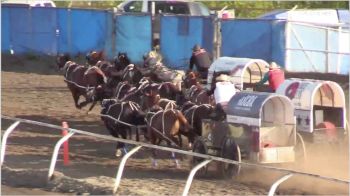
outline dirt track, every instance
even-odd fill
[[[80,135],[76,135],[69,141],[71,164],[64,167],[60,156],[56,168],[55,179],[49,183],[46,183],[46,177],[54,145],[60,137],[60,131],[26,124],[21,124],[9,138],[4,167],[2,169],[2,184],[10,186],[39,188],[64,193],[71,193],[110,194],[113,186],[119,160],[114,155],[114,143]],[[62,121],[67,121],[72,128],[108,135],[108,133],[97,115],[92,114],[86,115],[86,109],[79,110],[74,107],[72,98],[61,75],[53,75],[13,72],[14,67],[10,72],[2,71],[2,89],[1,106],[3,115],[28,119],[60,125]],[[142,150],[128,161],[118,193],[124,195],[181,195],[190,169],[189,163],[191,158],[186,157],[181,161],[182,165],[181,169],[175,169],[172,161],[163,157],[170,157],[170,155],[163,155],[158,168],[152,169],[148,150]],[[280,177],[282,173],[262,171],[255,169],[244,169],[242,174],[237,180],[222,180],[211,178],[195,180],[189,194],[214,195],[266,195],[273,179]],[[299,177],[295,176],[281,186],[280,194],[349,194],[348,186],[307,177]],[[330,158],[321,153],[313,163],[309,163],[306,168],[308,171],[342,179],[349,179],[349,173],[348,150],[335,153]],[[2,130],[6,129],[12,121],[2,120]],[[94,109],[93,113],[99,113],[99,106]]]

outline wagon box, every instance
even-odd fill
[[[195,140],[194,150],[203,153],[210,154],[239,161],[242,159],[246,159],[252,162],[263,163],[279,163],[294,162],[296,158],[296,119],[294,115],[294,107],[290,99],[286,96],[273,93],[259,92],[242,91],[235,94],[231,99],[228,104],[226,121],[213,121],[208,119],[202,120],[202,132],[201,141],[197,140],[197,145]],[[224,168],[221,168],[222,172],[235,173]],[[201,146],[201,149],[196,149],[196,146]]]
[[[229,77],[231,82],[235,84],[237,88],[241,90],[254,87],[253,86],[263,78],[265,73],[268,72],[268,68],[267,68],[269,64],[263,60],[259,59],[242,58],[232,57],[220,57],[214,61],[209,68],[208,73],[207,83],[209,87],[213,80],[214,73],[226,73]]]
[[[292,79],[285,80],[276,91],[277,94],[284,95],[290,98],[295,108],[294,114],[295,114],[297,122],[296,126],[298,131],[303,134],[304,137],[310,141],[319,141],[323,140],[326,141],[333,140],[335,138],[341,139],[345,134],[346,116],[345,96],[343,90],[336,82],[306,79],[290,78]],[[318,138],[323,135],[323,139]]]

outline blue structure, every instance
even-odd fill
[[[42,8],[12,7],[2,6],[2,16],[1,20],[2,26],[1,31],[2,35],[1,40],[2,52],[12,52],[16,54],[26,53],[30,52],[39,54],[56,55],[57,53],[84,54],[92,50],[103,50],[110,59],[119,52],[127,52],[134,63],[140,62],[144,53],[151,50],[151,19],[149,15],[121,15],[114,18],[113,13],[103,10],[74,9],[52,8]]]
[[[140,63],[144,60],[142,58],[145,53],[151,51],[152,38],[151,19],[151,15],[118,15],[115,22],[116,32],[116,40],[115,44],[116,52],[126,52],[131,61],[135,63]]]
[[[104,50],[108,35],[108,26],[112,25],[108,19],[108,18],[113,16],[106,11],[102,11],[79,9],[75,9],[73,10],[59,8],[55,10],[57,14],[57,28],[58,32],[57,36],[58,44],[58,52],[61,53],[67,52],[73,54],[83,53],[84,54],[92,50]]]
[[[195,44],[199,44],[209,52],[213,51],[213,39],[214,29],[212,19],[208,17],[182,16],[162,16],[161,19],[160,42],[160,46],[164,61],[167,66],[176,69],[187,69],[189,65],[189,60],[192,54],[192,49]]]
[[[28,52],[35,53],[56,54],[57,50],[56,27],[57,22],[57,18],[56,13],[54,8],[34,8],[30,9],[22,7],[13,8],[2,6],[2,17],[1,21],[2,27],[2,42],[1,46],[3,51],[13,51],[16,53],[21,53]]]
[[[348,74],[350,67],[349,32],[336,29],[317,26],[304,23],[299,23],[289,22],[285,20],[275,20],[257,19],[251,20],[239,19],[222,21],[222,39],[221,56],[241,57],[250,58],[257,58],[262,59],[268,62],[274,61],[283,67],[288,71],[295,72],[316,72],[327,73]]]
[[[54,55],[65,52],[84,55],[91,50],[103,50],[111,60],[118,52],[127,52],[133,63],[141,63],[143,54],[151,50],[152,40],[152,23],[150,15],[141,14],[126,14],[114,16],[114,13],[102,10],[77,9],[12,7],[2,6],[1,19],[1,42],[2,52],[19,54],[28,53]],[[274,61],[290,72],[314,72],[348,74],[350,69],[350,60],[349,31],[311,24],[289,21],[285,11],[277,11],[271,14],[267,14],[260,19],[249,20],[245,19],[221,20],[221,56],[262,59],[268,62]],[[187,69],[193,46],[199,44],[209,52],[213,52],[214,28],[213,18],[208,17],[169,15],[162,15],[160,26],[160,46],[165,65],[177,69]],[[350,17],[349,10],[331,10],[324,12],[333,16],[332,20],[348,22]]]

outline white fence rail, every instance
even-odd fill
[[[116,179],[116,182],[113,190],[117,191],[119,185],[123,170],[125,164],[127,159],[134,153],[142,147],[151,148],[166,151],[178,153],[186,155],[198,157],[206,159],[206,160],[194,167],[191,171],[189,176],[184,190],[183,195],[187,195],[191,185],[194,176],[197,170],[204,164],[206,164],[211,161],[219,161],[227,163],[250,167],[256,167],[264,169],[272,170],[276,171],[285,172],[289,179],[294,174],[313,177],[335,182],[350,185],[350,182],[345,180],[314,174],[308,173],[287,169],[252,163],[240,162],[213,156],[183,150],[160,146],[150,144],[146,143],[123,139],[105,135],[98,134],[70,128],[64,128],[60,126],[45,123],[41,122],[23,119],[2,116],[3,119],[11,120],[16,122],[7,129],[3,135],[1,147],[1,167],[3,163],[5,155],[6,142],[9,135],[15,128],[18,124],[23,123],[27,123],[60,130],[65,129],[69,131],[70,133],[59,140],[56,145],[53,154],[52,158],[48,177],[50,178],[54,171],[55,163],[57,159],[58,154],[56,152],[64,141],[76,133],[102,139],[131,144],[138,146],[129,152],[128,156],[125,156],[122,163],[120,163]],[[288,178],[282,178],[284,179],[278,181],[273,184],[269,192],[269,195],[273,195],[278,185]]]

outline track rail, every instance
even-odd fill
[[[93,133],[76,129],[70,128],[64,128],[72,133],[70,134],[76,133],[93,137],[117,142],[121,142],[131,144],[142,147],[151,148],[166,151],[178,153],[186,155],[198,157],[203,158],[209,161],[218,161],[238,165],[249,167],[255,167],[270,170],[283,172],[287,175],[299,175],[312,177],[343,184],[350,185],[350,181],[345,180],[321,175],[303,172],[283,168],[275,167],[252,163],[244,162],[239,162],[214,156],[187,151],[179,149],[172,148],[154,145],[146,143],[123,139],[110,136]],[[15,118],[10,117],[1,115],[1,118],[9,120],[17,121],[7,129],[3,135],[1,149],[1,166],[3,163],[5,155],[6,141],[9,135],[15,128],[18,124],[23,123],[32,124],[55,129],[62,130],[63,127],[51,124],[35,121],[25,119]],[[192,179],[201,163],[192,169],[187,182],[183,195],[187,195],[192,181]],[[270,190],[269,195],[273,195],[277,187],[276,183],[278,184],[282,182],[280,181],[273,184]],[[119,179],[115,179],[120,182],[121,174],[124,166],[125,165],[120,165],[117,175]],[[63,143],[61,138],[55,146],[55,150],[57,148]],[[53,154],[52,161],[56,161],[57,152]],[[50,172],[52,175],[54,167],[52,165]],[[114,187],[114,190],[117,190],[117,187]],[[116,185],[120,185],[117,181]],[[125,164],[127,157],[124,161]],[[51,163],[53,165],[56,163]]]

